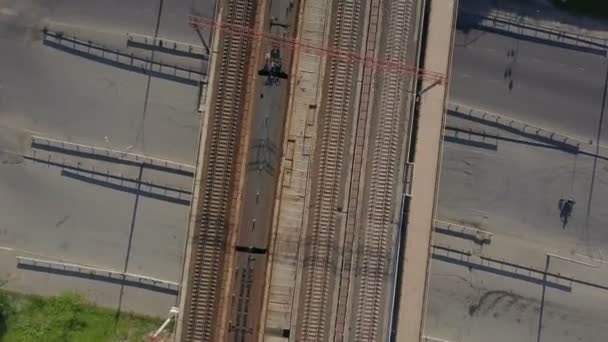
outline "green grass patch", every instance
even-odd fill
[[[0,342],[126,342],[141,342],[163,322],[159,319],[126,313],[121,313],[117,320],[116,311],[98,307],[88,303],[78,294],[69,293],[56,297],[29,296],[7,292],[0,290]]]
[[[608,1],[604,0],[568,0],[564,1],[560,0],[552,0],[556,7],[578,14],[593,17],[595,18],[608,19]]]

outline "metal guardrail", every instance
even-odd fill
[[[110,158],[139,164],[143,164],[193,173],[195,169],[194,165],[183,164],[168,160],[151,157],[139,154],[97,147],[89,145],[73,143],[39,136],[32,136],[32,145],[42,145],[52,147],[63,150],[94,155],[106,158]]]
[[[43,29],[44,43],[62,50],[104,63],[120,67],[128,70],[148,73],[169,79],[177,80],[192,85],[196,85],[207,82],[207,75],[201,71],[181,66],[168,64],[153,60],[115,49],[107,47],[89,40],[84,40],[72,35],[68,35],[62,32],[55,32],[45,28]]]
[[[404,170],[403,177],[404,179],[402,181],[404,185],[404,194],[411,197],[412,185],[412,180],[414,167],[414,163],[408,162],[407,161],[404,165]]]
[[[102,277],[119,281],[125,281],[137,283],[144,285],[162,288],[177,291],[179,287],[178,283],[168,281],[146,276],[93,267],[88,266],[45,259],[34,258],[21,256],[16,257],[18,263],[32,266],[58,270],[68,272],[73,272],[81,274]]]
[[[448,115],[450,110],[451,111],[477,119],[494,123],[516,129],[524,133],[533,134],[540,137],[557,143],[573,145],[573,146],[580,147],[580,145],[593,145],[593,140],[584,141],[562,133],[543,128],[515,119],[505,116],[476,109],[457,103],[448,103]]]
[[[486,239],[491,239],[494,234],[490,232],[475,228],[462,225],[455,223],[434,219],[435,228],[440,228],[455,233],[466,234],[477,237],[481,240]]]
[[[400,267],[402,252],[402,247],[405,248],[401,243],[402,239],[403,229],[402,229],[405,223],[404,220],[408,217],[404,217],[405,207],[407,204],[408,198],[412,194],[403,193],[401,197],[399,221],[397,231],[395,242],[395,254],[396,260],[393,271],[395,276],[391,289],[390,299],[390,303],[389,320],[388,318],[389,325],[388,329],[389,333],[389,337],[388,342],[390,342],[393,330],[394,319],[395,311],[395,306],[400,304],[396,303],[398,288],[397,288],[400,284],[398,281],[399,265]]]
[[[461,16],[466,19],[469,18],[474,18],[476,24],[485,27],[491,27],[507,31],[540,39],[545,39],[565,44],[583,47],[601,49],[608,49],[608,42],[606,39],[585,35],[576,34],[559,30],[557,29],[538,25],[527,22],[524,17],[493,14],[489,15],[483,15],[465,12],[461,12]]]
[[[128,44],[139,45],[157,49],[166,52],[173,52],[177,54],[190,55],[188,56],[200,58],[204,60],[208,60],[208,50],[204,46],[182,42],[164,38],[132,33],[126,33]]]

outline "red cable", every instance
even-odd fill
[[[394,70],[402,74],[417,75],[418,78],[435,80],[441,82],[445,81],[445,75],[440,73],[421,69],[409,66],[399,60],[403,59],[396,56],[388,56],[383,60],[362,56],[347,50],[325,46],[320,46],[314,45],[293,39],[275,36],[264,32],[254,31],[244,26],[227,23],[221,23],[219,24],[211,19],[190,15],[189,22],[193,27],[206,27],[220,30],[234,34],[239,34],[258,41],[266,40],[270,42],[273,46],[277,46],[294,49],[298,47],[302,49],[315,51],[321,54],[352,63],[360,63],[377,67],[379,69],[385,68],[390,70]]]

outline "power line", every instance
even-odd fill
[[[423,79],[433,80],[443,83],[446,78],[445,74],[413,67],[403,62],[403,56],[393,56],[389,55],[382,59],[378,59],[357,54],[347,50],[326,46],[320,46],[294,39],[277,36],[269,33],[253,30],[244,26],[216,21],[199,16],[189,15],[189,24],[196,28],[209,28],[222,31],[229,34],[241,35],[256,41],[265,41],[269,42],[274,46],[282,47],[290,49],[298,49],[313,53],[330,57],[351,63],[362,64],[407,75],[414,75],[418,78]]]

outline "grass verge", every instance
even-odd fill
[[[121,313],[117,321],[116,311],[95,306],[88,303],[78,294],[69,293],[56,297],[43,297],[17,294],[0,290],[0,342],[124,342],[139,342],[144,341],[146,336],[157,328],[162,322],[158,319],[126,313]]]
[[[553,0],[554,5],[558,8],[569,11],[573,13],[587,16],[602,19],[608,19],[608,1],[604,0]]]

